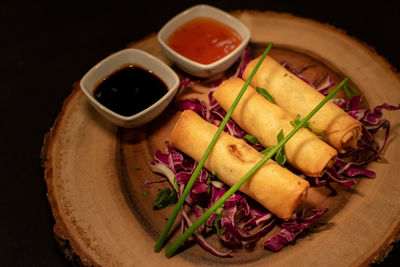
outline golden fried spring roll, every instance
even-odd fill
[[[305,82],[300,79],[291,73],[269,56],[263,62],[252,80],[251,85],[254,87],[260,87],[266,89],[274,98],[276,103],[289,114],[294,117],[298,114],[303,118],[312,111],[315,106],[321,102],[324,96]],[[312,127],[326,131],[327,142],[335,148],[341,153],[348,151],[356,147],[358,141],[361,137],[361,123],[353,118],[332,102],[328,102],[311,118],[310,123]],[[247,66],[243,75],[243,79],[247,79],[257,62],[258,58],[251,61]]]
[[[277,136],[282,128],[285,137],[295,128],[290,123],[296,119],[290,115],[277,105],[272,103],[256,91],[253,87],[249,86],[236,107],[232,115],[233,120],[243,129],[247,132],[257,137],[261,144],[266,147],[277,145]],[[324,170],[332,166],[337,155],[337,151],[308,130],[304,128],[298,131],[285,145],[285,152],[289,163],[308,176],[319,177],[323,174]],[[228,111],[245,82],[241,79],[237,78],[233,78],[222,83],[213,94],[215,98],[225,111]]]
[[[248,195],[257,201],[279,217],[286,220],[290,218],[295,208],[299,202],[306,194],[310,184],[305,180],[300,178],[286,169],[280,166],[272,160],[268,160],[239,190]],[[210,171],[215,171],[220,179],[231,186],[241,179],[257,162],[264,156],[244,141],[231,136],[223,132],[217,141],[204,166]],[[188,155],[198,162],[202,157],[206,149],[217,131],[217,127],[205,121],[193,111],[186,110],[182,113],[171,134],[170,139],[171,145]]]

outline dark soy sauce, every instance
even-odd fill
[[[123,116],[131,116],[144,110],[156,102],[167,93],[168,89],[163,81],[151,72],[139,66],[133,65],[126,65],[110,75],[104,78],[94,90],[94,96],[96,100],[109,109]]]

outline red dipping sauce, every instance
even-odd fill
[[[222,58],[231,52],[237,47],[238,47],[242,40],[239,34],[235,30],[228,26],[211,18],[201,17],[190,20],[175,30],[167,39],[167,45],[180,54],[185,57],[202,64],[210,64]]]

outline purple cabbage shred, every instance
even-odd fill
[[[282,230],[277,234],[270,238],[264,243],[264,247],[271,250],[275,252],[279,251],[287,244],[294,241],[296,237],[300,235],[305,229],[309,228],[311,224],[315,223],[318,219],[328,211],[328,209],[321,210],[315,210],[313,215],[309,217],[297,217],[295,213],[291,219],[286,222],[281,223]]]

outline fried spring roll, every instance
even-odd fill
[[[257,138],[263,146],[267,147],[277,145],[277,136],[282,129],[285,136],[290,133],[294,128],[290,122],[296,119],[290,115],[277,105],[272,103],[260,94],[253,88],[250,85],[246,90],[234,111],[232,115],[233,120],[243,129]],[[320,177],[326,168],[331,168],[337,155],[337,151],[308,130],[304,128],[298,131],[285,145],[285,151],[288,162],[306,175],[314,177]],[[241,79],[237,78],[233,78],[222,83],[216,90],[213,95],[225,111],[228,111],[245,82]]]
[[[301,117],[305,117],[315,106],[321,102],[324,96],[305,82],[300,79],[288,71],[271,57],[267,57],[263,62],[252,80],[251,85],[254,87],[260,87],[266,89],[274,98],[277,104],[292,116],[296,117],[298,113]],[[327,142],[341,153],[348,151],[355,148],[362,134],[361,123],[353,118],[332,102],[327,102],[313,117],[310,121],[312,127],[326,131]],[[247,79],[257,62],[258,58],[251,61],[247,66],[243,75],[243,79]]]
[[[279,217],[285,220],[290,218],[295,208],[302,198],[304,198],[309,187],[309,183],[305,180],[300,178],[286,169],[280,166],[272,160],[268,160],[239,190],[248,195],[257,201]],[[257,151],[243,140],[231,136],[223,132],[217,141],[204,166],[210,171],[215,171],[220,179],[231,186],[241,179],[257,162],[263,158],[263,155]],[[191,157],[198,162],[202,157],[206,149],[217,131],[217,127],[205,121],[193,111],[186,110],[182,113],[171,134],[170,139],[171,145]]]

